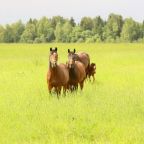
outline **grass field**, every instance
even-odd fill
[[[27,44],[1,44],[0,47],[0,144],[143,144],[144,142],[144,44],[39,44],[35,45]],[[72,94],[68,93],[65,98],[62,94],[60,100],[57,99],[56,95],[49,96],[47,88],[46,77],[48,66],[48,62],[49,48],[52,46],[58,46],[59,62],[65,63],[67,59],[67,48],[76,48],[77,51],[85,51],[89,53],[92,61],[97,63],[97,69],[96,80],[94,83],[86,81],[83,91],[79,91]]]

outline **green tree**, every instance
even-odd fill
[[[48,42],[51,42],[55,40],[54,28],[53,30],[53,28],[49,28],[48,31],[46,38],[47,43]]]
[[[5,43],[10,43],[14,42],[14,35],[13,30],[11,26],[7,24],[5,28],[4,35],[3,39]]]
[[[59,24],[64,24],[65,23],[65,19],[63,17],[59,16],[54,16],[53,18],[52,16],[51,23],[52,28],[54,28],[55,29],[57,25],[57,24],[61,23]]]
[[[51,23],[50,19],[49,19],[45,17],[41,18],[37,23],[36,27],[37,33],[37,37],[35,42],[39,42],[37,43],[42,42],[50,42],[54,40],[55,39],[54,30],[51,25]]]
[[[70,36],[71,42],[78,42],[76,41],[80,42],[84,42],[84,37],[82,35],[82,30],[80,26],[75,26],[74,28],[73,26],[72,33],[71,31]]]
[[[131,18],[127,18],[124,23],[122,30],[121,35],[122,40],[125,41],[131,42],[138,39],[140,34],[140,28],[138,23],[136,22]]]
[[[81,20],[80,25],[83,30],[92,30],[93,28],[93,20],[89,17],[83,17]]]
[[[63,24],[59,23],[56,25],[55,34],[56,42],[61,42],[62,40],[63,30],[62,25]]]
[[[111,39],[116,40],[116,38],[120,37],[121,29],[122,31],[123,21],[122,16],[114,14],[110,14],[107,21],[106,25],[104,29],[104,35],[105,39]]]
[[[70,22],[71,26],[74,27],[76,26],[76,24],[73,18],[74,17],[71,17]]]
[[[86,30],[81,33],[83,38],[85,39],[83,40],[86,40],[92,37],[94,34],[93,32],[89,30]]]
[[[143,20],[142,27],[142,36],[144,39],[144,22]]]
[[[0,27],[0,43],[4,42],[4,34],[5,30],[3,26],[1,24]]]
[[[68,21],[63,25],[62,30],[63,34],[62,35],[62,39],[61,37],[62,42],[70,42],[70,34],[72,31],[72,26],[70,22]]]
[[[39,38],[42,34],[43,35],[46,37],[48,32],[48,30],[50,27],[50,23],[46,17],[44,17],[38,21],[37,26],[37,35]]]
[[[24,31],[22,35],[21,36],[21,42],[32,43],[36,37],[36,28],[35,24],[31,23],[28,23],[26,26]]]
[[[24,24],[20,21],[19,21],[15,23],[11,25],[11,26],[13,33],[13,42],[19,42],[20,40],[20,38],[25,28]]]
[[[101,17],[99,16],[98,16],[94,18],[93,21],[93,31],[95,34],[96,35],[102,40],[103,39],[102,35],[103,37],[103,31],[105,23]]]

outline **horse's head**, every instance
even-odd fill
[[[96,64],[95,63],[91,63],[91,65],[90,65],[94,71],[96,68]]]
[[[74,68],[75,58],[75,49],[72,51],[71,52],[69,48],[68,50],[68,63],[67,61],[68,68]]]
[[[49,59],[51,67],[53,68],[57,66],[58,57],[57,48],[57,47],[53,48],[50,48],[50,55]]]

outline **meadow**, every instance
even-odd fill
[[[144,142],[144,44],[58,44],[54,43],[52,44],[0,44],[0,144],[143,144]],[[66,63],[67,59],[67,48],[73,49],[74,48],[78,51],[84,51],[90,54],[91,62],[95,62],[97,66],[96,81],[94,82],[86,81],[82,92],[80,89],[77,93],[69,93],[65,96],[61,95],[59,100],[55,94],[51,95],[48,94],[46,78],[48,67],[49,48],[58,46],[59,62]]]

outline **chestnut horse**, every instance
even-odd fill
[[[58,58],[57,48],[53,48],[55,49],[50,48],[49,64],[49,69],[47,75],[47,81],[49,93],[51,93],[52,88],[55,88],[55,90],[58,96],[61,92],[61,88],[63,87],[64,94],[66,91],[69,79],[69,72],[67,66],[64,64],[57,64]]]
[[[73,57],[75,61],[79,61],[83,63],[85,67],[86,76],[87,78],[89,70],[90,62],[90,58],[88,54],[84,52],[74,53],[76,52],[75,48],[74,51],[70,51],[68,48],[68,55],[73,55]]]
[[[89,69],[88,76],[90,80],[91,75],[93,77],[93,81],[95,81],[95,77],[94,76],[96,73],[96,64],[95,63],[91,63],[89,67]]]
[[[71,52],[73,51],[68,50],[68,60],[67,65],[69,69],[69,89],[73,90],[72,89],[73,86],[75,90],[76,89],[78,88],[78,83],[80,86],[81,90],[82,90],[84,85],[84,81],[86,77],[85,67],[84,64],[79,61],[76,61],[75,59],[75,55],[72,54],[76,51]]]

